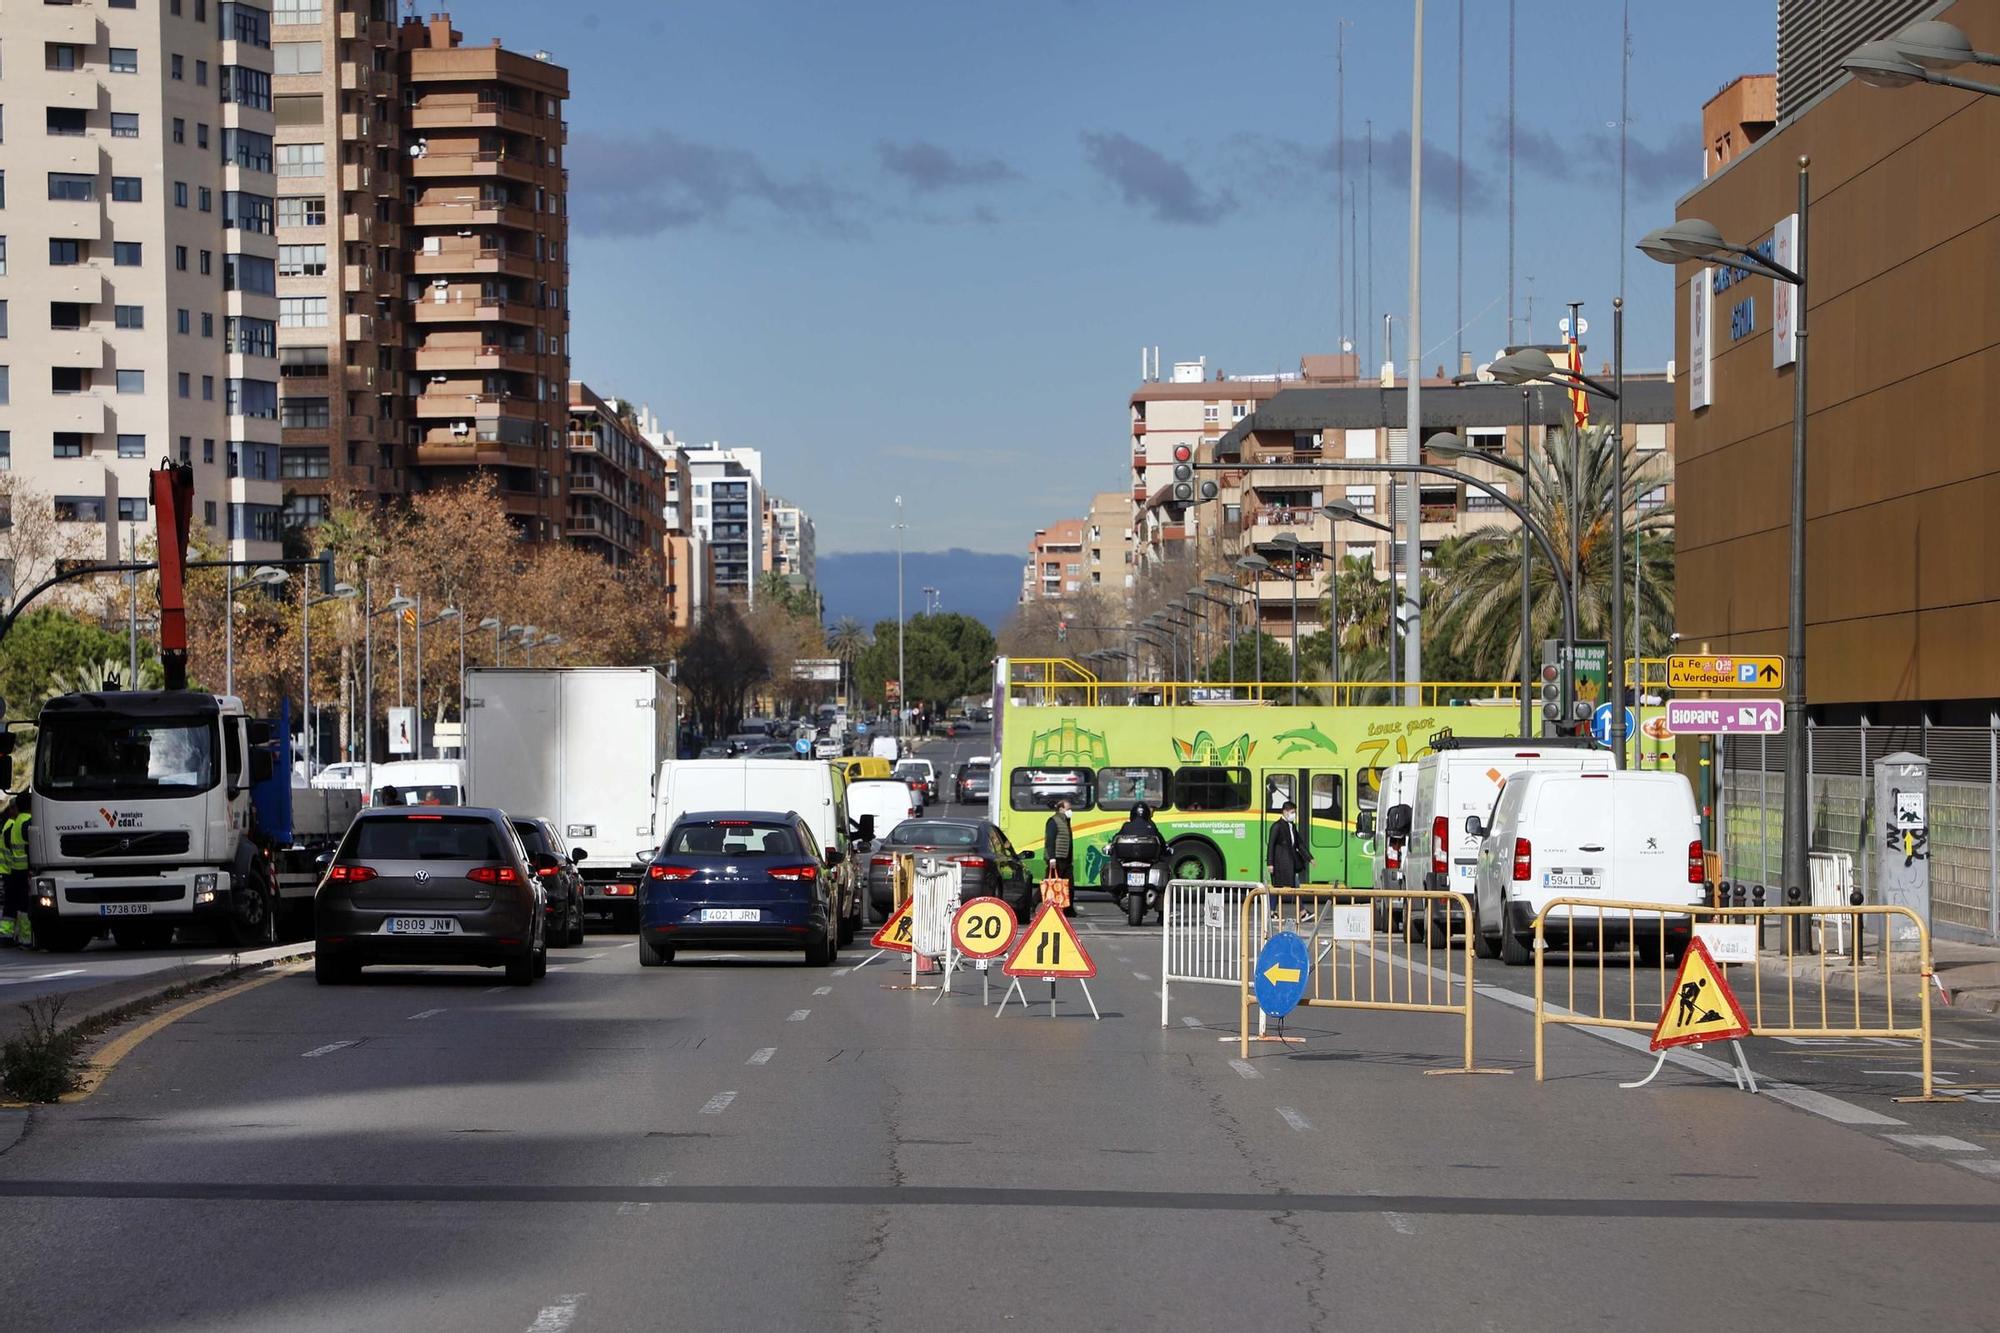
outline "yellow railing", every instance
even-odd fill
[[[1392,682],[1301,680],[1295,688],[1291,682],[1103,680],[1070,659],[1012,659],[1010,691],[1034,704],[1068,703],[1092,706],[1102,703],[1123,703],[1138,695],[1169,705],[1250,704],[1289,705],[1296,689],[1299,704],[1347,706],[1398,706],[1404,703],[1404,686]],[[1518,706],[1520,683],[1516,681],[1432,681],[1419,684],[1419,706]]]

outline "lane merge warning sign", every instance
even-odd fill
[[[1051,903],[1044,903],[1005,961],[1002,969],[1008,976],[1085,979],[1097,976],[1095,964],[1062,911]]]

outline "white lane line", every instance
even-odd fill
[[[1281,1118],[1295,1131],[1309,1131],[1312,1127],[1309,1121],[1295,1109],[1281,1106],[1276,1109]]]
[[[406,1021],[423,1020],[444,1013],[447,1009],[441,1008],[432,1008],[409,1015]]]
[[[543,1308],[528,1328],[526,1333],[566,1333],[576,1317],[578,1305],[583,1298],[583,1293],[560,1295],[556,1302]]]
[[[719,1114],[728,1108],[737,1095],[735,1090],[720,1092],[706,1102],[701,1109],[701,1113],[707,1115]]]
[[[632,942],[628,942],[615,946],[620,949],[631,948],[636,947],[636,941]]]
[[[1982,1152],[1979,1146],[1955,1137],[1940,1135],[1908,1134],[1889,1134],[1882,1136],[1887,1140],[1907,1147],[1950,1152]]]
[[[1406,1214],[1395,1212],[1386,1212],[1382,1215],[1397,1234],[1407,1236],[1415,1235],[1417,1231],[1415,1220]]]
[[[1983,1175],[2000,1177],[2000,1159],[1982,1156],[1975,1158],[1963,1158],[1953,1159],[1958,1165]]]
[[[761,1066],[767,1064],[775,1054],[776,1047],[761,1048],[753,1053],[746,1063],[753,1066]]]
[[[36,981],[43,981],[63,978],[76,975],[82,975],[86,969],[78,968],[73,968],[44,973],[31,978]]]
[[[811,1013],[811,1009],[799,1009],[791,1012],[788,1016],[786,1021],[791,1022],[798,1022],[806,1020]]]
[[[481,993],[492,994],[500,993],[516,989],[508,985],[499,985],[487,989]]]
[[[1150,981],[1151,977],[1146,973],[1134,971],[1133,976],[1137,979],[1142,981]]]
[[[1232,1058],[1227,1062],[1242,1077],[1248,1080],[1261,1079],[1261,1073],[1244,1060]]]
[[[831,974],[837,978],[848,975],[853,969],[849,967],[843,967],[836,970]]]
[[[1183,1016],[1182,1023],[1191,1028],[1199,1028],[1203,1026],[1202,1021],[1191,1016]]]
[[[303,1053],[301,1058],[317,1058],[357,1044],[354,1040],[342,1040],[318,1047]]]
[[[642,1215],[651,1212],[653,1205],[649,1202],[626,1201],[620,1204],[616,1213],[621,1216]],[[647,1187],[656,1187],[668,1184],[672,1178],[672,1173],[665,1173],[647,1177],[640,1185]]]
[[[815,989],[812,993],[815,996],[823,996],[831,994],[832,990],[832,986],[823,986]]]

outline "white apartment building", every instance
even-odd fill
[[[15,515],[28,503],[51,506],[68,555],[100,556],[150,534],[149,472],[170,456],[194,465],[196,524],[242,559],[274,558],[280,551],[279,437],[269,12],[261,6],[222,0],[98,0],[94,3],[18,3],[5,11],[4,154],[0,154],[0,466],[13,472]]]
[[[816,529],[810,515],[800,507],[780,497],[772,496],[769,502],[770,531],[767,538],[769,567],[789,580],[809,588],[816,586]]]
[[[765,565],[763,520],[765,505],[761,451],[753,448],[725,448],[714,442],[682,446],[690,466],[694,527],[708,549],[715,596],[754,606],[756,582]]]

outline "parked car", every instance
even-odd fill
[[[1474,944],[1481,954],[1516,966],[1532,962],[1533,920],[1555,898],[1597,898],[1694,907],[1705,901],[1704,860],[1698,812],[1688,778],[1679,772],[1599,771],[1510,773],[1489,816],[1470,818],[1481,844],[1476,880]],[[1637,916],[1617,911],[1602,913],[1589,908],[1559,908],[1544,926],[1549,938],[1596,946],[1632,948],[1642,966],[1655,967],[1680,955],[1691,933],[1691,915]]]
[[[862,828],[864,818],[870,819],[871,834],[865,850],[869,850],[900,823],[922,812],[908,783],[892,778],[876,778],[850,781],[845,789],[850,827],[856,830]]]
[[[360,790],[365,788],[367,763],[357,761],[343,761],[327,765],[312,777],[309,784],[313,789]]]
[[[316,977],[321,985],[352,982],[366,964],[395,964],[504,966],[509,983],[527,986],[546,971],[545,894],[538,871],[551,863],[551,858],[530,858],[507,815],[495,809],[471,807],[433,810],[379,807],[360,812],[330,857],[314,899]]]
[[[654,967],[671,962],[679,950],[709,948],[802,949],[808,966],[828,966],[838,956],[840,923],[835,890],[812,828],[795,813],[768,811],[713,811],[686,814],[676,821],[650,866],[641,889],[638,953],[641,966]]]
[[[373,788],[369,804],[389,806],[441,805],[456,806],[464,802],[465,780],[463,764],[457,760],[407,760],[375,764],[372,778]]]
[[[815,759],[833,760],[842,757],[844,748],[841,741],[830,736],[821,736],[813,742],[812,754]]]
[[[899,823],[868,857],[868,897],[878,916],[886,918],[893,905],[893,880],[896,855],[904,853],[943,855],[957,862],[961,873],[961,902],[982,896],[999,896],[1025,909],[1033,883],[1018,854],[1001,830],[989,821],[916,818]]]
[[[934,766],[928,759],[906,758],[897,764],[893,774],[908,781],[922,783],[925,804],[936,802],[939,795],[938,782]]]
[[[763,759],[778,758],[789,759],[797,757],[793,744],[789,742],[767,742],[753,746],[742,757]]]
[[[543,818],[515,818],[512,825],[531,858],[547,858],[536,861],[537,873],[543,884],[549,943],[553,947],[582,945],[585,934],[585,886],[577,867],[586,858],[583,849],[567,847],[551,821]]]
[[[725,741],[703,746],[696,757],[703,759],[718,759],[735,757],[738,752],[729,742]]]
[[[982,757],[974,759],[960,765],[954,779],[955,801],[960,804],[984,802],[989,798],[991,789],[991,759]]]

